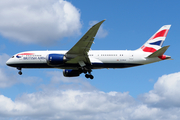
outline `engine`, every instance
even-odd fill
[[[47,64],[51,66],[58,66],[64,64],[65,60],[66,62],[66,57],[62,54],[49,54],[46,58]]]
[[[79,76],[82,72],[81,72],[78,70],[64,69],[63,71],[63,75],[66,77],[75,77]]]

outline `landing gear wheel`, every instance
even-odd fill
[[[86,74],[85,77],[88,78],[93,79],[95,77],[92,75]]]
[[[89,78],[89,75],[87,74],[84,75],[86,76],[84,77]]]
[[[90,79],[93,79],[95,77],[92,75],[90,75]]]
[[[20,75],[22,75],[22,72],[20,71],[17,73]]]

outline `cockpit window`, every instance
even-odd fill
[[[11,57],[14,58],[14,56]]]

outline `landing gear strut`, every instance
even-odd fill
[[[21,72],[22,68],[18,67],[16,68],[19,70],[18,74],[21,75],[22,75],[22,70]]]
[[[93,79],[94,77],[91,73],[92,71],[90,67],[86,66],[87,65],[83,62],[85,61],[79,61],[79,65],[82,67],[78,70],[82,72],[80,73],[84,73],[86,78],[88,78]]]

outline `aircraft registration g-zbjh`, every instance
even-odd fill
[[[166,55],[164,55],[165,51],[167,50],[169,46],[167,46],[161,47],[164,41],[171,26],[172,25],[163,25],[143,46],[136,50],[90,50],[90,48],[93,42],[95,37],[98,30],[101,25],[105,20],[104,20],[100,22],[99,22],[89,29],[87,33],[68,51],[60,51],[62,50],[54,51],[30,51],[18,53],[13,56],[6,62],[7,66],[15,67],[20,71],[18,72],[21,76],[22,72],[22,68],[56,68],[63,69],[63,75],[66,77],[74,77],[78,76],[82,73],[84,73],[86,78],[94,79],[93,78],[95,77],[90,73],[92,73],[92,69],[115,68],[124,68],[138,66],[160,61],[162,60],[171,59],[171,57]]]

